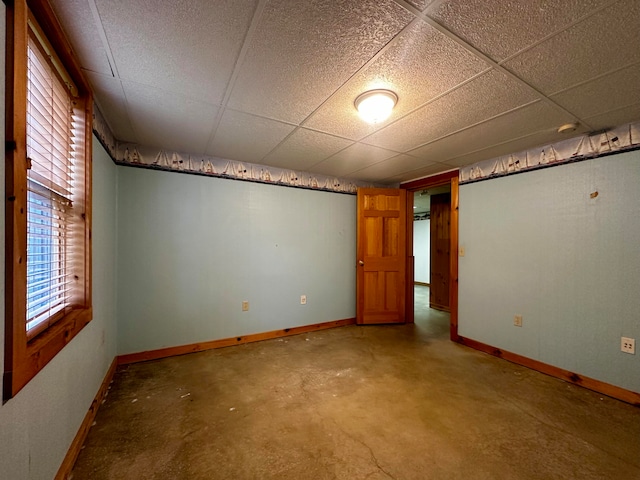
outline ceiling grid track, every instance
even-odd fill
[[[435,11],[443,4],[448,0],[435,0],[427,6],[423,11],[424,14],[427,14],[433,11]]]
[[[259,1],[244,39],[243,44],[237,58],[231,75],[227,84],[219,110],[214,120],[211,133],[208,139],[205,153],[210,149],[217,133],[221,119],[234,88],[241,68],[243,64],[259,23],[261,19],[268,0],[259,0]]]
[[[637,61],[602,73],[583,81],[573,84],[570,86],[553,92],[550,96],[558,95],[579,87],[583,86],[589,83],[606,77],[624,70],[628,68],[640,65],[640,61]]]
[[[102,42],[109,64],[111,70],[114,77],[119,79],[119,75],[114,57],[109,44],[102,22],[95,0],[87,0],[93,17],[95,22],[96,30]]]
[[[280,142],[264,156],[261,160],[262,161],[275,151],[279,146],[285,142],[311,119],[315,113],[333,98],[355,77],[360,73],[366,70],[369,66],[373,64],[393,46],[398,42],[402,34],[421,20],[415,18],[404,27],[374,55],[351,75],[330,95],[322,102],[304,119]],[[336,152],[332,155],[309,167],[310,169],[353,145],[357,142],[352,139],[344,139],[353,143]],[[341,137],[317,130],[313,129],[308,129],[310,130],[340,138]]]
[[[542,100],[536,99],[508,110],[503,111],[493,116],[484,119],[475,123],[467,125],[464,127],[441,136],[414,147],[410,151],[418,149],[436,142],[467,130],[478,126],[504,116],[536,104]],[[491,145],[486,148],[490,148],[496,145]],[[409,152],[404,154],[412,156]]]
[[[498,62],[501,65],[534,48],[543,43],[575,26],[620,1],[621,0],[613,0],[608,3],[598,8],[591,10],[589,14],[584,15],[569,23],[562,29],[554,31],[535,42],[518,51]]]
[[[122,83],[110,45],[107,38],[99,11],[95,2],[95,0],[88,0],[89,5],[94,21],[97,32],[102,42],[113,77],[118,81],[124,100],[124,104],[127,116],[130,120],[131,116],[127,95]],[[130,122],[136,142],[140,141],[134,122]],[[105,120],[113,133],[113,130],[105,116]]]
[[[448,95],[494,69],[510,77],[529,90],[534,92],[539,101],[543,101],[557,110],[574,118],[587,128],[592,129],[586,122],[551,99],[547,96],[503,66],[503,63],[543,41],[543,39],[500,62],[495,61],[443,26],[428,16],[427,12],[436,10],[445,0],[438,0],[430,5],[422,12],[404,0],[393,0],[399,5],[405,8],[418,18],[411,22],[375,56],[342,85],[302,122],[301,126],[312,117],[315,112],[331,98],[339,92],[348,82],[352,78],[378,58],[389,45],[393,42],[407,29],[417,21],[423,21],[443,35],[455,42],[477,58],[488,64],[489,68],[459,83],[450,89],[437,95],[387,124],[384,128],[390,126],[430,104]],[[412,150],[423,147],[443,138],[463,131],[535,103],[529,102],[508,111],[468,126],[434,140],[415,146]],[[614,0],[574,21],[561,30],[556,31],[544,37],[544,41],[566,30],[614,4],[620,0]],[[374,132],[359,139],[350,145],[361,142],[366,145],[375,146],[366,142],[367,138],[378,132]],[[345,150],[348,146],[308,168],[312,169],[318,165]],[[400,152],[387,148],[385,149],[400,154],[412,155],[410,153]],[[280,143],[284,142],[300,128],[298,127]],[[368,166],[386,161],[382,160]],[[310,130],[326,133],[315,129]],[[277,145],[269,154],[276,150]]]
[[[101,0],[81,0],[79,4],[56,0],[57,12],[82,57],[83,67],[96,89],[96,107],[109,113],[102,126],[115,126],[121,137],[139,145],[218,158],[228,161],[274,166],[370,181],[391,182],[472,162],[564,138],[557,126],[577,122],[583,135],[634,121],[638,113],[639,34],[640,16],[635,0],[597,0],[566,2],[486,0],[369,0],[347,4],[321,1],[322,9],[289,0],[256,0],[227,4],[198,0],[176,4],[177,9],[158,9],[148,2],[132,5]],[[376,87],[396,91],[402,102],[390,118],[373,125],[361,125],[354,104],[355,97]]]
[[[548,97],[543,93],[497,62],[452,32],[435,20],[422,12],[404,0],[393,0],[398,4],[405,8],[429,25],[465,49],[478,58],[486,62],[496,70],[504,74],[532,92],[539,98],[560,112],[570,116],[579,121],[579,117],[563,107]],[[587,129],[593,129],[587,123],[581,122]]]

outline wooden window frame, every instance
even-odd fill
[[[47,0],[16,0],[7,4],[6,19],[6,77],[5,123],[6,130],[5,161],[6,174],[5,201],[5,353],[3,385],[3,398],[5,402],[14,396],[92,320],[91,257],[91,213],[92,93],[78,62]],[[26,327],[27,287],[27,128],[27,46],[29,31],[28,23],[29,11],[35,19],[60,62],[78,89],[76,104],[83,113],[82,123],[84,142],[84,209],[82,213],[84,220],[84,298],[60,319],[36,335],[27,336]]]

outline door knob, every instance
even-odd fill
[[[361,260],[358,262],[360,266],[363,266],[364,265],[364,261]]]

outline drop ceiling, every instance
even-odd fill
[[[170,150],[386,184],[417,178],[563,139],[556,129],[564,123],[579,122],[578,134],[640,120],[640,6],[637,0],[439,0],[309,0],[137,0],[52,0],[53,6],[94,90],[96,102],[117,140]],[[370,126],[358,118],[353,102],[360,93],[377,87],[393,90],[400,99],[389,120]]]

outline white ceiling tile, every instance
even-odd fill
[[[435,163],[422,160],[405,154],[401,154],[375,164],[357,171],[347,176],[347,178],[356,178],[365,181],[375,182],[384,180],[399,173],[404,173],[425,167]]]
[[[123,82],[124,89],[133,126],[138,138],[138,142],[144,145],[161,147],[166,149],[197,154],[204,153],[218,110],[217,106],[175,95],[167,95],[166,91],[151,88],[145,85]]]
[[[264,163],[273,166],[297,170],[305,170],[341,150],[354,143],[349,140],[302,128],[300,128],[287,138],[274,150],[267,156],[263,160]]]
[[[110,75],[102,75],[91,72],[84,72],[94,92],[96,103],[109,125],[113,134],[118,140],[135,143],[139,142],[134,131],[128,115],[126,103],[124,99],[124,92],[120,81],[114,78]]]
[[[398,153],[372,146],[356,143],[309,169],[309,171],[316,173],[339,177],[345,176],[351,173],[396,155]]]
[[[405,152],[425,143],[441,137],[532,101],[537,97],[531,91],[495,69],[475,79],[452,92],[436,100],[410,115],[364,139],[366,143],[391,149],[401,152]]]
[[[290,0],[167,0],[126,2],[115,0],[95,0],[102,26],[97,24],[88,0],[51,0],[94,89],[96,101],[119,140],[198,154],[202,153],[301,170],[310,169],[336,176],[364,177],[387,183],[432,174],[463,162],[476,161],[553,139],[559,123],[573,119],[552,108],[525,84],[486,68],[485,62],[409,12],[419,8],[492,57],[505,60],[503,64],[581,119],[585,128],[601,129],[639,120],[640,11],[637,0],[424,0],[298,1]],[[358,119],[353,103],[358,94],[373,87],[389,87],[399,94],[399,103],[390,120],[371,128]],[[235,108],[218,106],[227,97]],[[110,58],[117,77],[111,78]]]
[[[220,0],[194,0],[184,1],[164,0],[129,2],[115,2],[111,0],[95,0],[114,59],[119,76],[123,79],[141,83],[175,93],[210,103],[220,103],[231,75],[256,6],[256,0],[239,0],[231,2]]]
[[[457,167],[443,163],[435,163],[409,172],[407,172],[390,177],[384,180],[384,183],[398,183],[405,182],[422,178],[455,169]]]
[[[625,107],[640,100],[640,63],[631,66],[562,92],[551,97],[556,102],[580,118],[592,117],[596,115]]]
[[[522,0],[469,0],[465,1],[445,1],[429,15],[470,44],[497,61],[502,60],[531,45],[548,35],[563,28],[597,8],[611,2],[608,0],[546,0],[542,1]]]
[[[640,61],[640,8],[637,0],[623,0],[596,14],[592,17],[557,35],[505,63],[505,67],[546,94],[552,94],[616,69]]]
[[[82,67],[87,70],[105,75],[112,75],[111,67],[100,36],[96,28],[96,24],[87,0],[53,0],[51,3],[55,13],[61,24],[67,37],[80,61]]]
[[[560,141],[567,139],[566,135],[560,134],[555,131],[544,131],[533,134],[529,136],[494,146],[449,160],[446,163],[459,167],[470,165],[478,162],[514,153],[522,152],[533,148],[551,144]]]
[[[252,163],[263,163],[262,159],[272,150],[288,135],[296,128],[291,125],[227,109],[223,114],[212,144],[206,153],[213,156]]]
[[[394,121],[428,101],[488,68],[485,62],[472,55],[450,39],[423,22],[415,22],[400,35],[392,46],[373,63],[354,77],[312,115],[305,125],[326,132],[357,140]],[[371,125],[361,120],[357,113],[354,104],[356,97],[366,91],[379,88],[390,89],[398,95],[399,99],[391,117],[383,124]]]
[[[363,0],[356,2],[337,2],[330,0],[320,0],[312,2],[301,2],[293,0],[272,0],[267,4],[237,79],[228,105],[236,109],[298,124],[314,110],[402,29],[414,18],[404,9],[391,0]]]
[[[434,1],[432,0],[407,0],[407,4],[408,3],[421,11],[423,11]]]
[[[492,119],[409,152],[412,155],[425,160],[451,163],[451,160],[468,153],[525,136],[529,135],[534,132],[556,132],[558,127],[563,124],[572,121],[572,118],[549,105],[540,101],[504,115]],[[536,146],[534,142],[531,147]]]
[[[614,110],[591,117],[586,118],[585,121],[595,130],[611,128],[640,120],[640,103],[636,103],[626,107]]]

